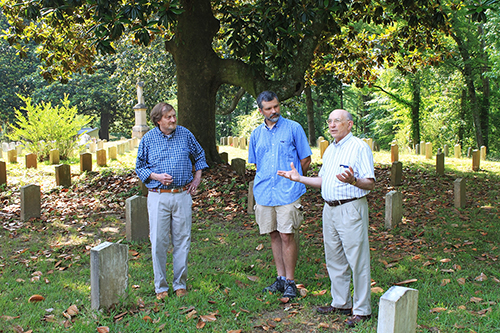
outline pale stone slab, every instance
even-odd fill
[[[385,214],[385,226],[387,229],[391,229],[401,222],[402,218],[402,193],[396,191],[392,191],[387,193],[386,197]]]
[[[415,147],[415,154],[418,155],[420,154],[420,144],[416,144]]]
[[[20,188],[21,210],[20,217],[22,221],[26,221],[32,218],[39,218],[41,215],[41,197],[40,186],[32,184],[28,184]]]
[[[49,153],[49,162],[51,165],[58,164],[60,163],[60,159],[59,150],[55,149],[51,149]]]
[[[233,145],[233,137],[229,136],[228,139],[228,145],[231,146]]]
[[[232,169],[236,171],[237,174],[244,177],[245,175],[246,166],[246,162],[244,159],[238,158],[236,158],[231,160],[231,165]]]
[[[224,144],[224,137],[221,137],[219,143],[222,147]]]
[[[0,185],[6,184],[7,182],[6,161],[0,161]]]
[[[7,152],[9,149],[9,144],[6,142],[2,142],[2,150],[3,152]]]
[[[377,332],[380,333],[414,333],[416,330],[418,306],[418,290],[399,286],[392,286],[380,299]]]
[[[56,186],[70,187],[71,185],[71,174],[70,165],[66,164],[55,165]]]
[[[248,194],[247,203],[247,213],[250,214],[254,214],[255,212],[254,208],[255,204],[255,200],[253,192],[254,182],[253,180],[249,182]]]
[[[425,153],[426,159],[431,159],[432,157],[432,144],[431,142],[427,142],[425,145]]]
[[[461,178],[459,178],[454,181],[454,206],[457,208],[464,208],[466,205],[466,186],[465,179]]]
[[[105,148],[104,147],[104,141],[100,140],[98,140],[97,143],[97,150]]]
[[[89,148],[90,153],[95,153],[97,149],[97,145],[96,143],[92,141],[91,143],[90,141]]]
[[[445,144],[444,147],[444,153],[445,157],[449,156],[449,148],[448,144]]]
[[[219,154],[222,160],[223,161],[227,164],[229,161],[228,153],[227,152],[223,152]]]
[[[235,148],[239,148],[239,144],[240,142],[239,137],[233,137],[233,147]]]
[[[123,244],[114,244],[109,242],[105,242],[91,249],[90,257],[91,279],[91,308],[95,310],[108,308],[114,304],[118,303],[125,294],[128,283],[128,246]]]
[[[80,155],[80,170],[82,173],[87,171],[88,172],[92,171],[92,154],[90,153],[83,153],[81,154]]]
[[[319,145],[320,153],[320,157],[322,158],[325,151],[327,149],[329,145],[329,141],[326,140],[322,140]]]
[[[110,146],[109,148],[108,146],[108,151],[109,159],[112,160],[116,160],[117,158],[117,147],[115,146]]]
[[[320,136],[316,141],[316,145],[319,149],[320,143],[322,141],[326,139],[322,136]]]
[[[472,170],[475,171],[479,171],[480,169],[480,151],[476,149],[472,151]]]
[[[17,151],[14,147],[14,149],[10,149],[7,151],[8,161],[10,163],[17,163]]]
[[[425,155],[426,145],[425,147],[425,143],[426,142],[422,141],[420,143],[420,155]]]
[[[458,159],[459,158],[461,158],[461,145],[457,144],[454,147],[454,157]]]
[[[366,141],[372,151],[374,150],[374,142],[372,138],[368,138],[367,141]]]
[[[148,188],[144,185],[140,179],[138,179],[139,186],[141,191],[142,196],[147,197],[149,192]]]
[[[399,161],[399,148],[397,144],[392,144],[391,147],[391,163],[393,163]]]
[[[96,152],[96,160],[97,166],[102,167],[106,166],[107,162],[106,154],[106,150],[104,149],[98,149]]]
[[[149,223],[147,205],[147,198],[143,196],[134,195],[126,200],[125,204],[126,216],[126,237],[128,241],[143,241],[149,239]]]
[[[437,151],[439,152],[436,155],[436,170],[437,174],[443,176],[445,173],[445,153],[444,155],[441,151]]]
[[[481,146],[480,149],[480,159],[484,161],[485,159],[486,161],[486,146]]]
[[[391,166],[391,185],[394,186],[398,186],[402,184],[402,162],[398,161],[394,162],[393,162]]]
[[[25,154],[25,162],[26,168],[32,168],[37,169],[37,156],[35,153]]]
[[[472,147],[469,147],[467,150],[467,158],[471,158],[472,156],[472,149],[473,151]]]

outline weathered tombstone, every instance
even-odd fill
[[[142,196],[147,197],[149,192],[149,190],[139,178],[138,180],[139,185],[141,192]]]
[[[104,145],[104,142],[102,140],[98,140],[97,143],[97,150],[102,149],[103,149]]]
[[[480,167],[480,151],[476,149],[472,151],[472,170],[475,171],[479,171]]]
[[[94,310],[102,309],[107,309],[118,302],[125,294],[128,283],[128,246],[124,244],[114,244],[109,242],[105,242],[91,249],[90,254],[91,282],[91,308]]]
[[[25,162],[26,168],[33,168],[37,169],[37,155],[34,153],[30,153],[25,155]]]
[[[147,197],[135,195],[130,198],[126,199],[125,205],[126,213],[126,237],[128,241],[141,241],[148,240],[149,236],[149,223],[147,205]]]
[[[472,156],[472,149],[473,151],[472,147],[469,147],[467,150],[467,158],[471,158]]]
[[[323,136],[320,136],[316,141],[316,145],[319,149],[320,146],[320,143],[324,140],[325,140]]]
[[[322,140],[319,145],[320,151],[320,156],[322,159],[324,152],[325,152],[329,145],[329,141],[326,140]]]
[[[119,143],[117,146],[117,152],[120,156],[121,155],[125,153],[125,145],[123,143]]]
[[[49,163],[50,165],[59,164],[60,162],[59,150],[57,149],[51,149],[49,153]]]
[[[432,144],[431,142],[427,142],[425,148],[425,153],[426,159],[431,159],[432,157]]]
[[[128,140],[127,140],[123,142],[124,150],[124,152],[129,152],[130,150],[130,145]]]
[[[106,150],[104,149],[98,149],[96,152],[96,162],[97,166],[102,167],[106,166],[107,159],[106,156]]]
[[[39,218],[41,215],[41,197],[40,186],[32,184],[27,185],[20,187],[21,211],[20,217],[22,221],[26,221],[32,218]]]
[[[70,165],[66,164],[55,165],[55,170],[56,184],[57,186],[70,187],[71,185],[71,174]]]
[[[3,152],[7,152],[9,149],[9,144],[6,142],[2,142],[2,150]]]
[[[237,174],[244,177],[245,176],[246,162],[244,159],[238,158],[236,158],[231,160],[231,166],[233,170],[235,170]]]
[[[97,144],[95,142],[91,141],[89,145],[89,149],[90,153],[95,153],[97,149]]]
[[[418,305],[418,290],[399,286],[392,286],[380,299],[377,332],[382,333],[412,333],[416,332]]]
[[[484,161],[485,159],[486,161],[486,148],[485,146],[481,146],[480,149],[480,159]]]
[[[133,137],[133,148],[137,148],[139,146],[140,140],[138,137]]]
[[[88,171],[92,171],[92,154],[90,153],[84,153],[80,154],[80,170],[82,173]]]
[[[223,161],[227,164],[229,162],[228,158],[228,154],[227,152],[223,152],[219,154],[222,160]]]
[[[17,150],[15,149],[10,149],[7,151],[8,161],[10,163],[17,163]]]
[[[233,138],[234,137],[230,136],[228,138],[228,144],[229,146],[233,146]]]
[[[465,193],[466,192],[465,181],[463,178],[457,178],[454,182],[454,204],[455,208],[464,208],[466,204],[466,200]]]
[[[391,144],[391,163],[393,163],[399,161],[399,149],[397,144]]]
[[[16,143],[14,142],[10,142],[9,145],[9,150],[17,148],[16,147]]]
[[[443,152],[445,156],[445,157],[449,156],[449,148],[448,144],[445,144],[444,147],[444,152]]]
[[[0,185],[6,184],[7,182],[6,164],[6,162],[2,161],[0,161]]]
[[[220,144],[221,146],[224,145],[224,137],[221,137],[220,140]]]
[[[425,143],[426,142],[422,141],[420,143],[420,155],[425,155]]]
[[[253,193],[254,182],[253,180],[249,182],[248,194],[247,203],[247,213],[249,214],[253,214],[255,213],[254,209],[255,203],[255,199]]]
[[[227,143],[229,142],[228,137],[224,137],[224,145],[226,146],[230,145]]]
[[[441,176],[445,174],[445,154],[442,153],[440,148],[438,151],[436,155],[436,170],[437,174],[441,175]]]
[[[392,186],[397,186],[401,185],[402,181],[402,162],[398,161],[394,162],[393,162],[391,166],[391,182],[390,182]]]
[[[372,138],[368,138],[367,141],[367,143],[372,151],[374,150],[374,143]]]
[[[386,195],[385,216],[385,228],[390,229],[397,225],[401,221],[402,217],[402,193],[395,191],[391,191]]]
[[[457,144],[454,147],[454,157],[458,159],[459,158],[461,157],[461,145]]]
[[[418,155],[420,154],[420,146],[421,145],[417,144],[415,146],[415,154]]]
[[[116,160],[117,158],[117,147],[115,146],[109,146],[108,149],[108,153],[110,160]]]
[[[239,148],[239,138],[237,137],[233,137],[233,147],[235,148]]]
[[[246,138],[244,137],[240,137],[240,142],[239,147],[242,149],[246,149]]]

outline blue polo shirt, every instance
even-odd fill
[[[277,170],[291,170],[290,163],[293,162],[295,167],[302,176],[300,160],[310,156],[312,152],[309,146],[307,138],[301,125],[294,121],[286,119],[281,117],[271,129],[264,123],[260,125],[252,132],[249,145],[249,155],[248,159],[249,163],[256,164],[257,170],[254,182],[254,194],[256,202],[260,205],[269,206],[277,206],[289,204],[297,200],[306,192],[306,188],[304,184],[292,181],[283,177],[277,175]]]

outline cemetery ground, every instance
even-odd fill
[[[104,167],[80,175],[77,160],[72,161],[72,186],[68,188],[55,187],[54,167],[40,162],[37,170],[25,170],[22,164],[7,164],[8,184],[0,187],[0,332],[99,332],[148,332],[376,332],[379,299],[391,286],[399,285],[419,290],[417,332],[500,332],[499,213],[500,186],[500,163],[483,161],[479,172],[470,172],[471,160],[446,158],[446,175],[436,175],[434,160],[426,160],[423,156],[399,155],[403,165],[403,185],[390,187],[390,152],[376,152],[375,156],[377,181],[375,190],[369,195],[373,319],[353,329],[347,329],[344,315],[318,315],[314,308],[330,303],[330,281],[325,267],[321,225],[322,202],[319,190],[309,188],[303,198],[305,220],[300,230],[300,251],[296,274],[301,296],[289,303],[282,303],[277,295],[261,293],[275,276],[269,237],[259,235],[253,216],[247,213],[247,188],[255,173],[248,167],[244,177],[237,176],[227,164],[206,171],[198,193],[193,199],[192,246],[189,261],[188,295],[182,299],[170,294],[164,303],[155,299],[149,243],[128,242],[125,237],[125,199],[141,192],[133,169],[135,153],[128,153]],[[129,276],[126,297],[109,310],[93,311],[90,305],[90,249],[105,241],[129,245]],[[40,184],[42,193],[42,218],[21,222],[19,187],[30,183]],[[399,225],[389,230],[384,226],[385,196],[392,189],[403,193],[403,219]],[[463,210],[454,208],[453,181],[458,178],[466,179],[467,205]],[[246,158],[246,151],[221,146],[232,157]],[[315,175],[320,167],[315,163],[310,173]],[[171,259],[169,255],[167,272],[171,278]],[[319,162],[318,153],[315,149],[313,162]]]

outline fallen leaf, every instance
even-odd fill
[[[384,291],[385,290],[380,287],[372,287],[371,290],[372,293],[383,293]]]
[[[440,262],[445,263],[449,262],[452,260],[448,258],[443,258],[445,259],[441,259]]]
[[[140,285],[132,285],[132,288],[135,289],[139,289],[140,287]]]
[[[447,310],[446,308],[438,307],[436,308],[434,308],[430,310],[430,313],[437,313],[442,312]]]
[[[20,278],[19,278],[15,280],[17,281],[15,282],[21,283],[26,281]]]
[[[15,316],[15,317],[3,315],[1,316],[0,317],[1,318],[5,320],[11,320],[20,318],[20,316]]]
[[[490,306],[489,308],[481,310],[477,312],[479,315],[485,315],[487,313],[492,311],[492,309]]]
[[[200,319],[204,321],[204,322],[208,322],[215,321],[217,320],[215,316],[213,315],[200,315]]]
[[[260,279],[256,276],[247,276],[247,278],[251,281],[255,282],[259,280]]]
[[[109,333],[110,329],[109,331],[109,327],[105,326],[100,326],[102,327],[97,327],[97,332],[100,333]]]
[[[417,279],[407,279],[409,280],[405,280],[394,284],[399,285],[409,284],[415,282],[416,282],[419,280]]]
[[[465,305],[461,305],[457,308],[461,310],[466,310],[466,306]]]
[[[458,278],[457,281],[459,285],[464,285],[466,282],[465,278]]]
[[[279,301],[283,303],[288,303],[290,299],[287,297],[282,297],[284,298],[280,298]]]
[[[471,296],[470,301],[476,303],[481,303],[479,302],[483,301],[483,299],[478,297],[472,297]]]
[[[452,269],[441,269],[441,272],[446,273],[453,273],[456,272]]]
[[[482,273],[474,279],[476,280],[474,281],[481,281],[479,282],[486,281],[488,279],[486,275],[483,273]]]
[[[149,316],[147,315],[142,318],[145,322],[151,322],[152,324],[152,318]]]
[[[465,327],[465,326],[457,324],[456,322],[453,327],[460,329],[466,328]]]
[[[228,333],[242,333],[242,330],[240,329],[238,330],[232,330],[226,332]]]
[[[256,248],[257,251],[261,251],[264,247],[264,246],[261,242]]]
[[[195,316],[197,312],[196,310],[193,310],[186,315],[186,319],[190,319],[194,317]]]
[[[76,305],[71,305],[66,311],[70,316],[74,316],[78,314],[79,312],[79,311]]]
[[[318,324],[318,328],[328,328],[331,327],[327,324],[323,322],[319,323],[321,324]]]
[[[33,295],[29,298],[28,302],[30,303],[34,303],[36,302],[43,301],[45,298],[43,296],[39,295]]]
[[[316,296],[320,296],[326,294],[327,290],[322,290],[318,291],[315,291],[311,292],[311,295]]]
[[[202,329],[206,324],[203,320],[199,319],[196,326],[197,329]]]

